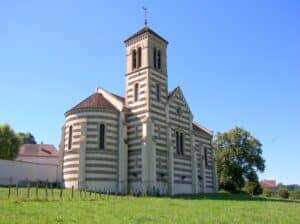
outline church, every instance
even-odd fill
[[[124,41],[125,47],[125,96],[119,96],[105,89],[99,88],[91,95],[65,113],[65,123],[62,128],[62,134],[60,146],[60,159],[63,181],[66,188],[85,189],[96,191],[108,191],[122,194],[133,193],[166,194],[170,195],[181,194],[190,194],[216,192],[218,189],[217,176],[212,145],[213,132],[194,121],[191,110],[180,86],[170,91],[168,87],[167,54],[168,41],[146,25],[143,28],[129,37]]]

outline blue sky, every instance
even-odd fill
[[[100,86],[124,96],[124,49],[123,40],[143,26],[143,15],[142,6],[149,7],[149,25],[169,41],[168,56],[169,88],[181,86],[197,121],[216,132],[225,131],[237,125],[247,129],[263,143],[263,155],[266,160],[266,172],[260,178],[271,178],[288,184],[295,183],[300,184],[300,117],[299,97],[300,93],[300,48],[299,1],[177,1],[119,1],[36,1],[0,1],[0,123],[9,123],[17,131],[31,132],[36,136],[37,140],[58,145],[60,137],[60,129],[64,121],[64,112],[95,91],[96,87]]]

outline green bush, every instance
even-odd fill
[[[300,190],[295,190],[296,191],[292,191],[290,194],[290,198],[296,200],[300,200]]]
[[[254,190],[256,186],[256,183],[252,182],[247,182],[244,187],[243,190],[249,194],[253,195],[254,194]]]
[[[271,189],[268,188],[264,188],[263,191],[263,195],[266,197],[271,197],[273,193]]]
[[[246,192],[252,195],[258,195],[262,194],[262,189],[259,183],[255,182],[247,182],[244,188],[242,189]]]
[[[278,195],[282,198],[286,199],[289,198],[289,193],[288,189],[284,187],[280,187],[278,191]]]
[[[237,193],[239,191],[239,187],[238,186],[234,181],[229,180],[227,181],[222,182],[224,183],[220,183],[220,189],[222,189],[226,191],[228,191],[232,193]]]
[[[257,185],[255,189],[254,190],[254,195],[261,195],[263,193],[263,189],[260,184],[261,183],[257,183]]]

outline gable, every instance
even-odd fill
[[[188,105],[187,104],[183,95],[181,91],[178,86],[169,98],[168,101],[168,115],[170,124],[172,129],[179,129],[184,131],[187,133],[191,130],[192,120],[193,120],[193,116]]]
[[[174,90],[169,93],[168,100],[168,104],[171,105],[171,104],[174,105],[180,106],[181,108],[185,108],[188,113],[192,116],[193,116],[192,112],[186,100],[180,87],[176,87]]]

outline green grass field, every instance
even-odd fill
[[[27,189],[20,189],[17,197],[15,188],[11,192],[10,198],[8,199],[8,188],[0,188],[0,223],[10,224],[17,223],[26,223],[30,224],[39,223],[101,223],[105,224],[114,223],[122,223],[126,224],[135,223],[139,224],[146,223],[192,223],[196,224],[209,223],[272,223],[300,223],[300,201],[286,201],[257,198],[252,198],[244,194],[233,195],[226,193],[222,193],[190,197],[186,196],[170,198],[166,197],[157,198],[153,197],[109,196],[91,194],[91,196],[87,192],[86,197],[80,198],[80,193],[76,190],[73,200],[69,190],[63,192],[63,198],[61,201],[59,190],[55,190],[53,196],[51,190],[48,191],[48,200],[45,200],[45,189],[39,189],[39,198],[36,200],[36,192],[33,187],[30,192],[30,200],[27,199]]]

